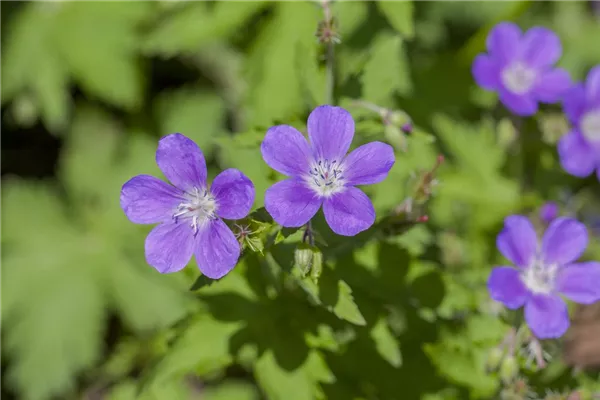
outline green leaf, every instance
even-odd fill
[[[76,82],[81,85],[85,92],[92,97],[97,97],[113,105],[135,111],[141,105],[143,90],[143,75],[136,57],[136,48],[138,37],[138,24],[145,20],[152,10],[152,4],[145,2],[132,3],[104,2],[88,3],[69,2],[58,4],[53,25],[57,52],[67,65]]]
[[[218,145],[220,150],[220,166],[223,168],[236,168],[244,171],[244,174],[250,178],[254,184],[256,195],[255,204],[263,204],[265,191],[274,183],[268,178],[273,172],[263,160],[260,151],[260,142],[255,142],[256,136],[253,131],[231,137],[223,138],[218,141]],[[248,145],[244,143],[245,138],[251,138],[253,145]]]
[[[259,1],[238,2],[240,3],[223,2],[215,3],[211,8],[206,2],[192,2],[183,4],[172,13],[158,23],[145,40],[142,47],[146,53],[172,57],[182,53],[194,52],[206,44],[232,35],[252,17],[267,6],[269,2]]]
[[[3,228],[11,230],[3,236],[3,272],[11,286],[3,285],[2,317],[6,327],[7,352],[14,361],[6,379],[24,398],[41,399],[59,397],[69,390],[78,374],[96,362],[101,346],[106,310],[114,311],[128,330],[145,334],[172,324],[186,314],[192,306],[183,285],[184,276],[165,276],[157,273],[145,261],[143,243],[149,228],[140,228],[127,220],[116,199],[123,183],[132,176],[131,171],[142,173],[147,164],[154,164],[155,144],[148,146],[148,142],[133,134],[128,146],[119,146],[120,128],[108,116],[94,109],[82,106],[76,116],[67,146],[63,149],[59,176],[68,195],[60,194],[48,185],[10,181],[3,192],[3,212],[10,212],[3,219]],[[67,347],[75,349],[73,355],[66,358],[62,349]],[[123,151],[130,156],[119,159],[117,151]],[[62,203],[64,196],[71,200],[69,207]],[[77,329],[73,329],[72,319],[77,319]]]
[[[286,370],[279,365],[273,353],[269,350],[264,353],[257,361],[254,370],[255,376],[260,386],[264,391],[268,400],[312,400],[318,398],[319,388],[319,382],[329,383],[334,381],[334,377],[319,352],[315,350],[310,351],[307,358],[301,366],[291,371]]]
[[[397,341],[390,330],[385,319],[381,318],[373,327],[370,333],[371,337],[375,343],[376,348],[380,355],[394,367],[399,367],[402,363],[402,356]]]
[[[259,393],[256,386],[246,382],[229,379],[217,386],[205,388],[203,391],[202,397],[207,400],[259,400],[260,398]]]
[[[183,134],[196,142],[206,156],[210,155],[214,140],[225,133],[225,105],[222,99],[215,94],[198,88],[188,88],[175,91],[161,93],[156,101],[155,110],[159,120],[159,127],[161,136],[177,132]]]
[[[368,2],[354,1],[333,2],[332,10],[334,17],[337,21],[339,34],[341,37],[342,43],[348,38],[355,33],[360,26],[367,20],[369,12],[368,7]]]
[[[229,337],[242,326],[242,322],[229,322],[219,321],[206,314],[201,314],[193,318],[165,354],[152,369],[148,384],[144,389],[159,387],[165,382],[181,378],[192,370],[201,376],[208,375],[225,367],[231,363],[233,359],[229,349]]]
[[[75,374],[93,365],[101,354],[101,342],[105,309],[102,290],[96,283],[100,276],[94,263],[87,263],[90,257],[102,258],[101,254],[92,253],[83,247],[80,234],[69,227],[64,219],[62,225],[56,217],[46,220],[40,219],[35,224],[12,233],[6,239],[9,245],[3,247],[2,318],[5,329],[4,350],[12,359],[6,381],[25,398],[34,400],[51,398],[73,388]],[[21,183],[14,182],[3,190],[3,211],[14,210],[16,214],[33,218],[42,216],[46,213],[60,215],[64,212],[53,198],[57,195],[46,189],[28,187]],[[67,356],[64,352],[65,347],[74,351]],[[73,330],[73,321],[77,321],[77,328]]]
[[[392,27],[406,39],[411,39],[414,37],[415,31],[413,19],[414,19],[414,6],[413,1],[381,1],[382,0],[376,2],[379,9],[385,16]]]
[[[3,66],[1,71],[2,75],[2,104],[6,103],[19,94],[30,89],[35,100],[36,117],[39,113],[48,128],[56,133],[63,129],[67,121],[70,102],[68,94],[68,73],[54,49],[55,45],[52,34],[55,27],[55,17],[47,5],[37,3],[25,4],[18,14],[11,22],[8,28],[7,40],[2,49]]]
[[[372,45],[370,57],[364,68],[364,72],[362,78],[362,97],[366,100],[381,106],[392,106],[394,103],[392,96],[396,93],[403,95],[409,94],[412,90],[412,85],[403,40],[400,36],[396,36],[383,33],[378,36]]]
[[[56,55],[53,54],[44,59],[44,66],[39,68],[38,72],[32,79],[31,83],[34,93],[36,93],[38,100],[42,119],[50,131],[56,132],[60,132],[65,129],[68,121],[71,103],[71,99],[68,92],[69,80],[68,72],[64,67]]]
[[[107,398],[109,400],[158,400],[167,399],[178,400],[191,399],[192,391],[184,380],[175,380],[163,383],[160,387],[155,387],[148,391],[138,395],[138,386],[134,380],[128,380],[119,383],[112,388]]]
[[[358,307],[354,301],[352,294],[352,290],[348,284],[340,280],[338,283],[338,290],[339,290],[337,303],[333,307],[334,314],[340,318],[358,325],[365,325],[366,322]]]
[[[248,123],[250,127],[267,126],[278,120],[286,120],[302,110],[304,103],[302,94],[301,81],[296,66],[298,43],[310,43],[315,40],[314,35],[315,28],[321,16],[321,10],[313,4],[305,2],[277,2],[275,6],[274,14],[268,24],[260,33],[250,53],[249,65],[247,77],[250,87],[246,98]]]
[[[438,343],[434,344],[425,344],[424,349],[436,367],[439,373],[453,383],[469,387],[473,393],[475,397],[479,397],[488,398],[494,394],[498,387],[499,381],[492,376],[486,373],[484,366],[485,356],[485,350],[481,349],[470,350],[459,350],[451,348],[445,343]],[[464,346],[470,347],[467,342]]]

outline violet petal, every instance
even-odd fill
[[[195,254],[199,269],[207,277],[213,279],[218,279],[224,276],[236,266],[241,251],[239,242],[229,227],[220,219],[216,219],[211,221],[198,232],[195,244]]]
[[[516,309],[522,306],[530,295],[520,278],[519,270],[509,267],[495,267],[492,271],[489,277],[487,285],[491,298],[503,304],[510,309]]]
[[[122,188],[120,198],[120,203],[123,210],[130,221],[140,224],[151,224],[166,221],[172,218],[173,211],[182,201],[182,191],[152,176],[146,175],[139,175],[134,177],[125,183]]]
[[[506,217],[504,223],[504,227],[497,237],[497,246],[499,250],[503,255],[517,266],[522,267],[527,267],[535,259],[537,248],[537,236],[534,227],[528,218],[518,215]]]
[[[571,264],[561,269],[557,278],[557,290],[566,297],[571,300],[581,304],[591,304],[600,301],[600,262],[582,262],[584,263]]]
[[[181,223],[166,223],[156,226],[148,235],[145,242],[145,251],[146,261],[158,271],[161,273],[170,273],[179,271],[187,265],[193,253],[194,247],[194,241],[192,228],[188,224],[180,222]]]
[[[190,191],[193,187],[202,188],[206,186],[207,169],[205,160],[202,152],[196,143],[180,133],[174,133],[166,136],[160,139],[156,155],[156,160],[159,167],[168,180],[175,186],[184,191]]]
[[[557,148],[561,165],[565,171],[574,176],[581,177],[589,176],[593,172],[596,167],[597,157],[593,147],[586,142],[578,131],[571,131],[565,135],[559,140]]]
[[[354,135],[355,124],[349,112],[340,107],[326,105],[315,108],[308,117],[307,128],[314,155],[317,160],[340,161],[345,156],[349,149]]]
[[[515,114],[522,116],[530,116],[536,113],[538,109],[538,105],[536,101],[532,98],[530,94],[528,93],[522,95],[518,95],[511,92],[503,88],[501,88],[499,92],[499,97],[501,102],[511,111]]]
[[[265,194],[265,208],[277,223],[285,227],[299,227],[307,223],[318,211],[322,203],[322,199],[302,181],[297,179],[288,179],[277,183],[270,187]]]
[[[555,103],[560,101],[571,86],[571,79],[569,73],[563,69],[557,68],[543,73],[538,79],[534,88],[533,91],[539,101],[547,103]]]
[[[343,192],[337,193],[330,197],[325,199],[323,209],[326,221],[332,230],[337,234],[345,236],[353,236],[371,227],[375,220],[375,210],[368,196],[359,189],[352,187],[347,187]]]
[[[511,22],[503,22],[494,26],[487,37],[486,44],[488,52],[491,54],[492,58],[499,61],[504,64],[514,59],[517,54],[517,51],[521,36],[521,30],[517,25]]]
[[[485,89],[492,90],[497,90],[500,86],[500,68],[497,62],[488,55],[486,54],[480,54],[475,59],[472,66],[472,73],[475,80],[478,85]]]
[[[558,295],[533,295],[527,302],[525,306],[525,319],[533,334],[540,339],[553,339],[558,338],[565,334],[570,324],[566,304]]]
[[[380,142],[371,142],[355,149],[347,156],[343,162],[343,175],[348,185],[361,185],[374,184],[383,181],[387,176],[395,161],[394,149],[388,144]]]
[[[310,168],[310,161],[312,157],[312,152],[308,143],[301,132],[290,126],[284,125],[280,125],[269,128],[261,145],[261,150],[263,158],[268,165],[275,170],[283,174],[290,176],[295,176],[307,174]]]
[[[520,48],[521,54],[526,64],[532,67],[549,67],[556,63],[562,54],[562,48],[559,37],[552,30],[542,27],[533,27],[524,34]]]
[[[252,181],[237,169],[226,169],[216,176],[212,184],[211,191],[217,202],[217,214],[221,217],[227,219],[240,219],[246,217],[249,213],[254,202],[255,194],[255,189]]]
[[[542,243],[542,253],[545,263],[564,265],[571,263],[578,259],[583,254],[588,243],[588,236],[587,229],[584,224],[572,218],[566,217],[559,217],[550,224],[543,236]]]

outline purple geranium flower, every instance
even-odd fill
[[[562,51],[559,39],[555,33],[548,29],[541,27],[534,27],[523,34],[515,23],[503,22],[494,27],[487,38],[486,43],[488,54],[480,54],[475,58],[472,68],[472,72],[478,85],[486,89],[498,92],[500,100],[509,110],[518,115],[527,116],[535,114],[538,108],[538,102],[553,103],[560,101],[563,94],[570,86],[571,82],[568,72],[562,69],[553,67],[561,55]]]
[[[197,144],[182,134],[177,133],[163,137],[159,142],[156,157],[157,164],[172,186],[152,176],[146,175],[137,175],[123,185],[120,198],[121,206],[129,219],[134,223],[145,224],[160,223],[147,236],[145,244],[146,261],[161,273],[169,273],[178,271],[185,267],[194,253],[199,267],[204,276],[214,279],[221,278],[234,268],[240,255],[240,246],[232,231],[220,218],[239,219],[248,215],[254,201],[255,193],[253,183],[237,169],[225,169],[215,178],[211,188],[207,184],[207,169],[203,154]]]
[[[539,213],[539,215],[541,219],[544,223],[548,224],[557,217],[559,212],[559,208],[557,204],[553,202],[547,202],[540,208]]]
[[[534,335],[541,339],[561,337],[569,327],[567,307],[560,295],[578,303],[590,304],[600,300],[600,262],[575,262],[583,253],[587,245],[588,237],[585,225],[578,221],[567,217],[559,217],[548,226],[540,244],[532,223],[525,216],[508,216],[504,222],[504,228],[497,237],[497,246],[500,252],[516,266],[516,268],[504,266],[493,268],[488,281],[488,287],[491,297],[513,310],[525,305],[525,319]]]
[[[361,191],[353,186],[377,183],[384,180],[395,161],[394,151],[390,145],[380,142],[373,142],[359,147],[346,156],[354,135],[354,122],[350,114],[342,108],[325,105],[316,108],[309,116],[307,126],[310,145],[299,131],[290,126],[282,125],[271,127],[267,132],[261,147],[263,158],[270,167],[291,178],[277,183],[268,189],[265,196],[265,207],[277,223],[286,227],[299,227],[307,223],[317,212],[322,204],[325,217],[332,230],[339,235],[352,236],[369,228],[375,222],[375,210],[369,198]]]
[[[600,181],[600,64],[589,72],[585,85],[580,83],[575,85],[564,95],[564,111],[574,128],[558,142],[558,148],[561,164],[566,171],[574,176],[585,177],[589,175],[595,170]]]

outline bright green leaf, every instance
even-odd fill
[[[372,329],[370,335],[374,342],[377,350],[382,357],[395,367],[399,367],[402,363],[402,357],[397,340],[393,335],[388,326],[385,319],[380,319]]]
[[[414,16],[414,6],[413,1],[383,1],[379,0],[377,3],[379,9],[385,16],[394,29],[403,36],[408,39],[413,39],[415,30],[413,20]]]
[[[215,94],[198,88],[188,88],[177,91],[161,93],[157,101],[155,109],[160,123],[159,127],[161,136],[173,133],[181,133],[196,142],[206,156],[210,155],[213,141],[225,132],[225,106],[223,100]]]
[[[209,374],[227,366],[233,361],[232,356],[229,351],[229,339],[232,334],[241,327],[241,322],[224,322],[213,319],[209,314],[199,314],[189,323],[168,351],[153,368],[152,376],[147,387],[161,386],[163,382],[182,377],[192,369],[201,375]]]
[[[111,104],[131,110],[137,109],[142,102],[143,77],[139,62],[136,58],[136,43],[138,39],[138,25],[149,15],[152,5],[146,2],[129,3],[109,2],[84,3],[76,2],[57,3],[55,27],[56,52],[62,57],[76,81],[88,95],[99,98]]]
[[[408,61],[406,57],[404,44],[402,37],[386,34],[381,34],[374,42],[372,46],[370,57],[364,68],[364,72],[362,78],[362,88],[363,98],[376,104],[382,106],[390,106],[394,104],[392,96],[396,93],[403,95],[409,94],[412,89],[412,84],[408,67]]]
[[[340,280],[338,283],[339,295],[337,303],[333,307],[333,313],[340,318],[344,319],[357,325],[365,325],[366,322],[358,307],[354,301],[352,294],[352,290],[348,284]]]
[[[268,126],[274,121],[288,119],[295,114],[302,111],[303,101],[300,77],[296,65],[296,59],[298,43],[310,43],[315,40],[314,35],[317,24],[320,19],[321,10],[313,4],[306,2],[279,2],[269,23],[260,33],[251,51],[247,79],[250,84],[250,89],[246,98],[249,127]]]
[[[319,382],[332,382],[334,378],[320,353],[315,350],[309,352],[307,358],[301,366],[294,370],[288,371],[280,366],[271,351],[265,352],[257,362],[255,366],[255,375],[258,382],[269,400],[314,400],[317,396]]]
[[[205,2],[191,2],[184,4],[166,18],[160,21],[156,28],[152,30],[144,42],[143,47],[148,54],[159,54],[167,56],[174,56],[181,53],[192,52],[200,48],[207,43],[229,36],[237,32],[240,26],[244,25],[247,20],[267,6],[269,2],[259,1],[249,1],[245,2],[218,2],[211,7]]]

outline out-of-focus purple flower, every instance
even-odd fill
[[[600,300],[600,262],[575,262],[583,254],[588,242],[588,235],[585,225],[575,219],[560,217],[552,221],[539,242],[532,223],[526,217],[517,215],[505,218],[503,229],[497,237],[497,246],[500,252],[517,267],[501,266],[493,269],[488,281],[488,287],[491,297],[513,310],[525,306],[525,319],[533,334],[540,339],[557,338],[563,335],[569,327],[569,319],[566,304],[559,294],[580,304],[590,304]]]
[[[488,53],[479,55],[475,58],[472,68],[473,75],[478,85],[486,89],[498,92],[500,100],[509,110],[518,115],[527,116],[535,114],[538,108],[538,102],[547,103],[554,103],[560,101],[564,92],[571,86],[571,78],[566,70],[553,67],[560,57],[562,52],[561,44],[557,35],[549,29],[541,27],[534,27],[523,33],[515,23],[503,22],[498,24],[491,30],[486,43]]]
[[[265,200],[265,207],[277,223],[286,227],[299,227],[305,224],[315,215],[322,205],[326,221],[335,233],[346,236],[352,236],[369,228],[375,222],[375,211],[370,199],[354,185],[374,184],[384,180],[395,161],[393,149],[390,145],[380,142],[372,142],[359,147],[346,156],[354,135],[354,122],[350,114],[343,108],[325,105],[316,108],[309,116],[307,126],[310,145],[299,131],[290,126],[282,125],[271,127],[267,132],[261,147],[263,158],[270,167],[290,178],[275,184],[266,191]]]
[[[199,269],[206,276],[213,279],[221,278],[234,268],[240,255],[240,246],[233,233],[221,218],[232,219],[240,219],[248,215],[254,201],[255,192],[253,183],[237,169],[228,169],[221,172],[214,180],[210,189],[207,183],[207,170],[204,156],[197,144],[182,134],[177,133],[163,137],[159,142],[156,157],[157,164],[172,186],[152,176],[146,175],[135,176],[123,185],[120,198],[121,207],[132,222],[140,224],[159,224],[147,236],[145,244],[145,253],[147,262],[161,273],[169,273],[178,271],[185,267],[194,253]]]
[[[559,208],[557,204],[553,202],[547,202],[540,208],[539,213],[541,219],[544,223],[548,224],[554,220],[558,215],[559,211]]]
[[[558,152],[563,169],[572,175],[579,177],[586,177],[596,170],[596,175],[600,181],[600,64],[589,72],[585,84],[579,83],[573,86],[564,96],[563,107],[565,112],[573,127],[571,131],[561,138],[558,144]]]

